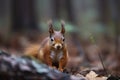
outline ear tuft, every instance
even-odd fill
[[[62,19],[61,21],[61,33],[64,34],[65,32],[65,27],[64,29],[65,23]]]
[[[63,25],[64,27],[65,23],[64,20],[61,20],[61,25]]]
[[[48,23],[49,29],[49,33],[52,34],[54,33],[52,21],[53,20],[49,20]]]
[[[52,20],[50,20],[47,22],[49,26],[50,25],[52,24]]]

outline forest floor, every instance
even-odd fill
[[[68,45],[69,45],[68,49],[70,53],[68,54],[70,55],[68,64],[67,64],[66,68],[63,73],[67,74],[72,76],[71,80],[77,79],[80,80],[119,80],[119,69],[115,67],[119,65],[117,63],[116,56],[114,54],[114,50],[115,46],[111,41],[111,44],[105,41],[102,41],[102,45],[101,43],[97,44],[92,44],[88,42],[90,41],[82,41],[81,39],[81,44],[80,46],[76,46],[72,41],[67,41],[69,42]],[[42,36],[36,38],[23,36],[16,35],[16,36],[11,37],[10,39],[5,42],[2,39],[0,43],[1,43],[0,49],[4,51],[13,55],[15,55],[19,56],[23,55],[24,51],[25,48],[30,44],[40,44],[40,43],[44,37]],[[27,80],[26,78],[25,80]]]

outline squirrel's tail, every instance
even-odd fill
[[[36,56],[40,53],[39,52],[40,45],[36,44],[32,45],[29,46],[29,47],[25,49],[24,54],[27,56],[38,57]]]

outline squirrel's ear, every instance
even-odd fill
[[[48,21],[49,29],[49,33],[52,34],[54,33],[53,24],[52,25],[52,20],[50,20]]]
[[[62,19],[61,24],[61,33],[64,34],[65,32],[65,27],[64,29],[65,23]]]

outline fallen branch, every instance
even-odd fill
[[[87,79],[80,78],[73,76],[69,76],[71,75],[66,74],[54,69],[50,68],[46,65],[42,63],[36,61],[28,57],[21,57],[13,55],[11,55],[5,52],[1,51],[0,52],[0,80],[77,80],[75,79],[80,80],[85,80]]]

